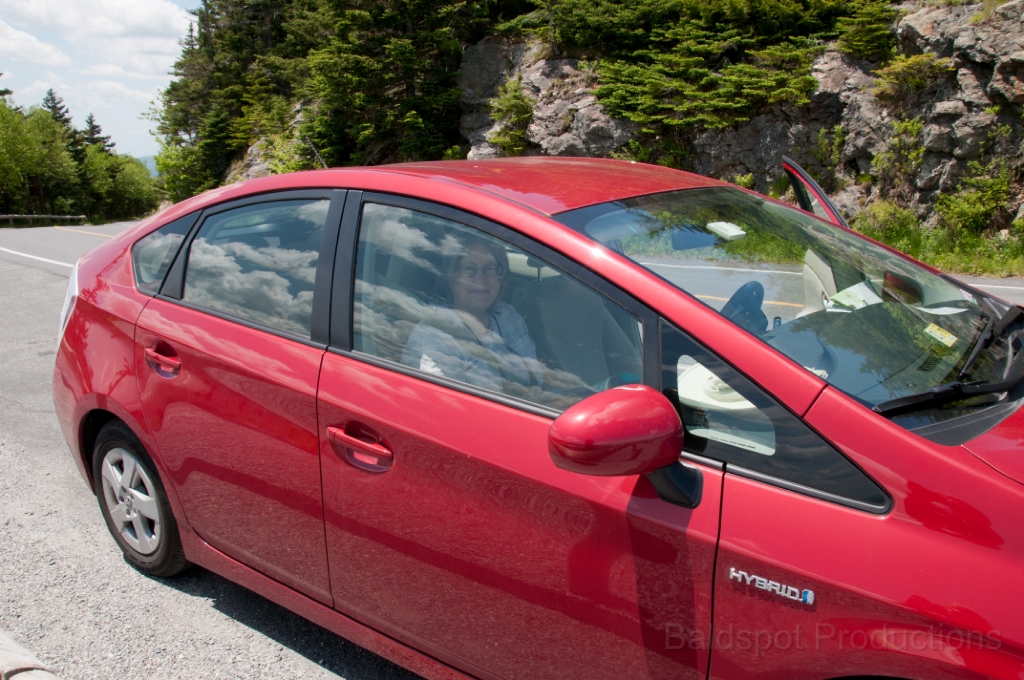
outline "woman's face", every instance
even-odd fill
[[[453,305],[457,309],[482,317],[496,300],[500,292],[504,273],[493,254],[481,246],[475,245],[469,247],[447,280],[453,295]]]

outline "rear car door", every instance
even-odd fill
[[[188,522],[205,541],[225,554],[324,603],[331,604],[324,535],[316,422],[316,388],[327,332],[331,270],[345,191],[285,191],[230,203],[204,211],[167,275],[159,294],[147,306],[138,321],[136,335],[136,369],[144,411],[162,457],[181,498]]]
[[[431,203],[351,191],[346,208],[336,268],[331,346],[324,359],[318,396],[327,544],[335,606],[346,614],[472,675],[487,678],[704,678],[707,670],[711,585],[718,526],[721,473],[715,466],[698,466],[704,478],[703,499],[691,510],[664,502],[645,477],[589,477],[555,468],[548,452],[547,434],[554,418],[571,403],[618,383],[658,384],[656,317],[634,300],[563,257],[496,224]],[[503,280],[491,328],[503,338],[472,339],[456,313],[456,277],[483,283],[485,275]],[[460,247],[493,253],[499,265],[459,265]]]

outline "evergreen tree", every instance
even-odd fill
[[[896,47],[895,24],[899,12],[885,0],[860,0],[855,4],[853,15],[839,19],[837,25],[840,32],[838,43],[841,50],[856,58],[875,60],[885,63],[892,59]]]
[[[112,138],[108,135],[102,135],[102,128],[97,122],[96,124],[93,113],[89,113],[85,120],[86,126],[82,132],[83,142],[88,147],[99,145],[103,152],[110,153],[116,145],[109,140]]]
[[[85,147],[81,133],[73,125],[73,120],[68,109],[64,104],[64,100],[51,88],[47,90],[42,102],[42,108],[49,113],[55,122],[62,127],[66,147],[78,165],[82,165],[85,161]]]
[[[62,98],[56,95],[55,91],[51,87],[45,94],[42,103],[42,108],[49,112],[55,121],[65,128],[72,129],[72,118]]]
[[[0,98],[6,97],[14,93],[9,89],[0,87]],[[0,77],[2,77],[4,73],[0,72]]]

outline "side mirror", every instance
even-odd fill
[[[701,499],[702,475],[698,469],[679,463],[683,442],[683,427],[677,411],[665,396],[647,385],[625,385],[593,395],[569,408],[554,421],[548,433],[549,452],[556,466],[572,472],[600,476],[646,475],[662,499],[687,508],[697,507]]]
[[[621,476],[648,473],[676,462],[682,449],[683,431],[679,415],[668,399],[653,388],[643,385],[625,385],[593,395],[569,408],[554,421],[548,433],[549,451],[556,466],[577,473],[601,476]]]

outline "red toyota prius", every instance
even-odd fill
[[[413,671],[430,678],[661,679],[1024,678],[1024,311],[852,232],[805,172],[786,162],[802,210],[721,182],[651,165],[606,160],[526,159],[406,164],[283,175],[224,187],[175,205],[89,253],[74,266],[65,302],[53,386],[57,414],[78,467],[95,492],[103,518],[128,561],[144,572],[167,578],[193,563],[216,572]]]

